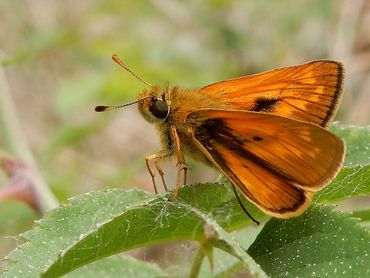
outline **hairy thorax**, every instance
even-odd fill
[[[156,127],[160,135],[162,147],[167,150],[173,147],[173,142],[171,136],[171,126],[175,126],[179,137],[182,152],[193,159],[204,163],[211,166],[209,161],[195,144],[189,132],[192,129],[197,127],[192,123],[187,123],[186,119],[189,114],[196,111],[204,109],[228,109],[227,105],[220,103],[216,103],[211,97],[201,93],[201,92],[194,90],[183,90],[176,87],[168,88],[166,94],[169,98],[169,103],[170,111],[168,117],[165,121],[156,123]]]

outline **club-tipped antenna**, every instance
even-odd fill
[[[151,98],[153,96],[146,96],[138,100],[134,101],[121,105],[100,105],[95,107],[95,111],[98,112],[103,112],[107,111],[124,107],[137,103],[147,98]]]
[[[144,84],[150,87],[152,87],[152,85],[148,82],[142,79],[123,63],[121,59],[115,54],[113,54],[112,57],[113,61],[114,61],[119,65],[130,73],[138,80]]]

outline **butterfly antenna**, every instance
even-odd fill
[[[124,107],[137,103],[147,98],[151,98],[151,96],[146,96],[138,100],[121,105],[100,105],[95,107],[95,111],[98,112],[103,112]]]
[[[113,54],[112,57],[113,61],[114,61],[119,65],[130,73],[138,80],[144,84],[150,87],[152,87],[152,85],[148,82],[142,79],[123,63],[121,59],[115,54]]]
[[[261,223],[255,219],[248,211],[245,207],[241,200],[239,195],[234,185],[232,184],[231,184],[235,194],[237,198],[237,200],[242,209],[247,215],[250,219],[258,225]]]

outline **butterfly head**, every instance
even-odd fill
[[[166,96],[167,89],[156,86],[152,86],[149,90],[145,90],[140,93],[138,97],[138,107],[139,111],[146,121],[150,123],[154,123],[161,122],[167,119],[169,115],[170,111],[170,104],[169,100]]]

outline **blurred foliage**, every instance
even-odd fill
[[[370,117],[370,95],[368,91],[370,84],[370,4],[366,1],[336,0],[270,1],[212,0],[171,1],[167,0],[128,1],[111,0],[61,1],[14,1],[6,0],[0,2],[0,63],[6,71],[6,75],[25,137],[29,143],[47,182],[60,200],[88,191],[104,187],[129,187],[133,185],[146,190],[152,190],[149,176],[145,170],[144,156],[159,149],[158,140],[154,130],[142,120],[134,107],[101,115],[93,113],[94,106],[101,103],[118,104],[135,99],[137,93],[145,87],[111,61],[110,56],[116,52],[130,67],[149,83],[178,85],[190,88],[199,88],[210,83],[276,67],[305,62],[309,60],[327,58],[339,60],[345,64],[347,75],[343,99],[336,119],[344,123],[368,125]],[[191,182],[212,180],[215,176],[214,172],[191,162]],[[11,152],[7,145],[0,120],[0,150]],[[21,227],[24,223],[27,230],[30,224],[23,219],[36,219],[26,211],[19,221]],[[18,223],[17,209],[9,208],[9,217]],[[1,244],[1,254],[6,254],[10,246]],[[173,171],[166,171],[169,180],[174,181]],[[4,235],[17,234],[20,230],[9,231]],[[0,176],[0,182],[5,183],[7,178]],[[174,169],[172,163],[167,169]]]
[[[229,204],[237,201],[229,184],[209,183],[182,187],[175,201],[168,201],[173,191],[160,195],[153,195],[143,191],[118,189],[87,193],[70,201],[65,205],[51,211],[29,231],[21,235],[23,243],[7,257],[8,268],[7,277],[13,277],[20,273],[27,273],[26,277],[58,277],[86,264],[116,253],[144,246],[148,246],[171,240],[197,240],[201,246],[200,250],[211,257],[213,246],[229,253],[221,257],[217,251],[215,259],[216,272],[209,277],[217,277],[223,273],[228,277],[237,270],[246,268],[257,277],[266,277],[265,272],[272,277],[295,277],[300,272],[303,278],[315,275],[332,277],[338,273],[349,273],[351,277],[364,277],[369,271],[370,234],[365,228],[358,225],[360,221],[369,221],[369,211],[356,215],[362,219],[355,219],[346,214],[334,212],[332,207],[316,204],[300,216],[287,219],[272,218],[268,220],[252,245],[248,248],[255,234],[252,229],[245,231],[236,237],[226,230],[232,231],[239,227],[254,224],[243,212],[240,206],[233,206],[231,210]],[[339,175],[325,190],[321,198],[329,202],[370,193],[369,166],[356,166],[367,170],[367,174],[348,173],[346,168],[341,170],[348,176]],[[349,195],[335,195],[349,184],[353,186],[353,192]],[[248,210],[259,219],[267,219],[249,203]],[[106,272],[115,263],[107,261],[100,264],[100,271]],[[170,278],[175,273],[181,277],[188,277],[189,267],[182,273],[168,272]],[[130,269],[138,270],[137,262],[129,262]],[[198,271],[204,256],[195,259]],[[91,273],[88,266],[82,272]],[[236,257],[231,260],[229,255]]]

